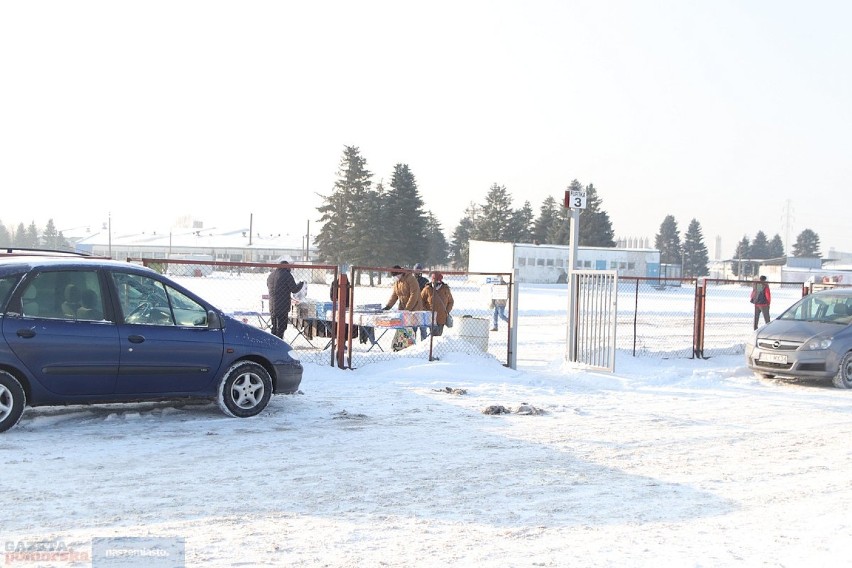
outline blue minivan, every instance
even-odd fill
[[[0,256],[0,433],[17,424],[26,406],[37,406],[147,401],[189,398],[216,400],[223,413],[235,417],[257,416],[267,405],[272,394],[293,394],[299,389],[303,371],[301,363],[290,355],[291,346],[276,336],[236,320],[164,275],[132,263],[67,254],[9,253]]]

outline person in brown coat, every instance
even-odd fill
[[[398,300],[400,310],[414,311],[423,310],[420,293],[420,289],[416,277],[412,273],[403,271],[399,265],[394,265],[391,275],[394,279],[392,295],[383,310],[390,310]]]
[[[432,336],[438,336],[442,335],[444,327],[450,314],[454,304],[454,300],[449,286],[443,282],[443,275],[439,272],[432,272],[430,285],[426,286],[421,292],[421,296],[425,308],[432,312]]]

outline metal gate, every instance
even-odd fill
[[[615,360],[618,280],[616,271],[574,271],[572,275],[571,298],[569,302],[568,361],[581,363],[593,368],[614,371]]]

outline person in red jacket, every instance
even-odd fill
[[[758,280],[754,283],[751,294],[750,301],[754,306],[754,312],[753,329],[757,330],[761,313],[765,323],[769,323],[770,319],[769,313],[769,309],[771,301],[771,293],[768,285],[766,281],[766,276],[760,276]]]

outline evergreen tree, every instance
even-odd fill
[[[0,246],[5,247],[11,247],[13,243],[12,235],[4,224],[0,221]]]
[[[543,244],[548,243],[548,236],[553,226],[556,222],[559,214],[559,210],[564,208],[555,200],[554,196],[548,196],[543,202],[540,208],[539,216],[535,219],[532,238],[534,243]]]
[[[749,250],[749,258],[765,260],[771,257],[768,240],[765,234],[762,230],[759,230],[752,241]]]
[[[570,226],[571,212],[568,208],[562,207],[557,212],[557,214],[548,230],[546,243],[560,245],[568,245],[570,241]]]
[[[732,265],[732,270],[735,275],[740,276],[753,273],[754,272],[751,266],[747,261],[751,256],[748,236],[744,236],[742,240],[737,245],[735,253],[735,260],[738,260]]]
[[[427,266],[441,266],[446,264],[449,260],[449,245],[444,235],[440,223],[430,211],[427,215],[427,252],[424,261]]]
[[[399,163],[394,168],[390,189],[384,202],[385,224],[382,228],[383,237],[390,240],[394,246],[391,257],[386,259],[386,264],[412,265],[418,262],[423,262],[427,255],[428,246],[427,239],[427,220],[423,201],[419,194],[415,178],[408,165]]]
[[[34,221],[33,220],[26,230],[26,247],[35,248],[40,248],[40,242],[39,233]]]
[[[52,218],[48,220],[48,221],[42,237],[43,246],[48,249],[59,250],[58,233],[56,229]]]
[[[453,233],[450,245],[450,260],[453,267],[460,270],[466,270],[469,264],[469,245],[476,222],[478,206],[472,202],[465,211],[465,215],[460,221]]]
[[[707,249],[703,241],[703,237],[701,227],[699,223],[696,219],[692,219],[684,236],[683,253],[683,277],[694,277],[707,276],[709,272],[708,266],[709,258]]]
[[[805,229],[799,234],[793,247],[793,256],[796,257],[821,258],[820,245],[820,240],[818,235],[813,231],[809,229]]]
[[[476,240],[499,242],[512,241],[512,223],[513,219],[512,200],[511,196],[505,187],[494,183],[490,188],[480,214],[475,223],[475,229],[472,236]]]
[[[586,208],[581,211],[579,229],[579,246],[615,247],[614,234],[609,216],[601,207],[602,203],[594,186],[590,183],[586,188]],[[569,189],[573,188],[575,183],[579,186],[579,182],[575,179]]]
[[[532,242],[533,238],[534,214],[530,202],[525,200],[523,207],[513,212],[510,225],[510,241],[516,243],[528,243]]]
[[[676,221],[672,215],[668,215],[664,219],[660,227],[660,232],[655,237],[655,247],[661,252],[660,262],[664,264],[680,264],[682,260],[681,255],[681,244]]]
[[[338,170],[338,178],[334,185],[331,195],[323,198],[324,203],[318,209],[322,226],[316,237],[318,255],[323,262],[337,264],[351,263],[355,248],[352,238],[353,219],[351,209],[358,195],[362,200],[367,197],[371,184],[371,174],[366,168],[366,160],[361,156],[358,147],[346,146]]]
[[[785,253],[782,240],[780,235],[776,234],[769,243],[769,258],[781,258],[785,257]]]

